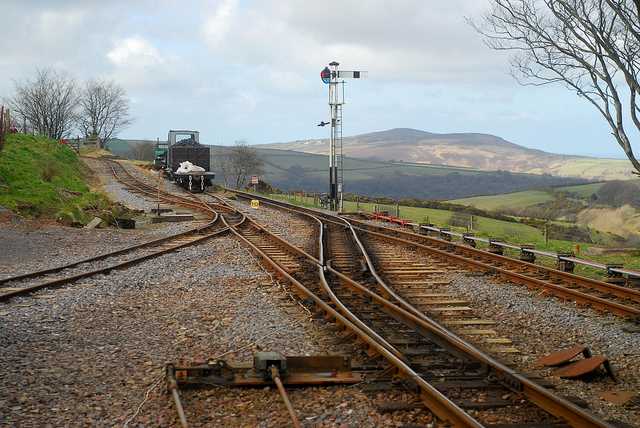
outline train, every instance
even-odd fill
[[[211,171],[210,147],[199,143],[199,131],[185,130],[169,130],[167,142],[157,142],[155,150],[154,168],[163,171],[168,178],[192,193],[204,192],[212,183],[216,173]]]

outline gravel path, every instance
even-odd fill
[[[191,247],[109,275],[88,279],[69,287],[38,292],[32,297],[19,298],[0,307],[3,323],[0,332],[0,365],[6,373],[0,379],[0,407],[5,409],[1,426],[105,426],[122,425],[133,413],[147,390],[159,377],[164,363],[201,361],[255,343],[233,356],[240,360],[248,360],[256,349],[279,350],[288,355],[332,354],[357,355],[357,350],[338,339],[333,328],[323,322],[310,320],[308,313],[285,295],[255,263],[252,256],[234,239],[223,237],[197,247]],[[186,391],[182,394],[188,419],[193,426],[282,426],[287,424],[287,415],[275,390],[214,389]],[[352,387],[296,389],[291,392],[291,399],[306,426],[398,426],[399,421],[427,423],[431,417],[424,411],[393,415],[379,415],[374,408],[375,400],[388,397],[369,397]],[[177,424],[172,402],[158,386],[130,426],[164,426]]]

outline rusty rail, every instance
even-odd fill
[[[524,261],[431,236],[422,235],[399,228],[389,228],[350,219],[347,221],[365,233],[376,233],[383,238],[414,246],[446,260],[455,262],[470,269],[497,273],[506,279],[514,283],[531,287],[541,288],[558,297],[575,301],[580,304],[590,306],[598,310],[611,313],[622,317],[636,319],[640,318],[640,307],[614,301],[613,299],[600,297],[554,283],[553,279],[572,286],[576,284],[584,288],[607,294],[626,301],[640,304],[640,290],[624,287]],[[259,199],[268,204],[290,210],[317,215],[334,222],[340,222],[343,218],[324,211],[301,207],[246,192],[233,191],[242,197]],[[538,279],[533,276],[537,271],[548,275],[549,280]],[[510,265],[514,270],[495,266],[494,262]],[[531,271],[531,275],[520,273],[521,269]]]
[[[142,262],[185,247],[198,244],[227,231],[228,227],[218,227],[220,217],[216,209],[205,202],[194,202],[193,200],[176,195],[166,193],[161,195],[164,201],[191,207],[205,213],[211,219],[206,224],[169,236],[134,245],[118,250],[79,260],[68,264],[0,279],[0,285],[32,278],[42,277],[52,273],[59,272],[84,264],[106,259],[149,247],[160,247],[157,251],[142,255],[123,262],[112,263],[105,267],[90,270],[76,274],[50,280],[26,287],[13,289],[0,295],[0,301],[6,301],[18,296],[29,294],[41,289],[57,287],[74,282],[80,279],[122,268],[129,267]],[[153,190],[154,196],[158,193],[153,188],[138,180],[129,173],[120,165],[121,170],[128,174],[128,182],[117,174],[113,163],[111,168],[115,178],[125,184],[134,187],[147,195]],[[182,239],[190,236],[195,236],[195,238],[186,242],[179,242]],[[173,241],[179,241],[176,245],[166,248],[162,248]]]
[[[496,375],[522,392],[529,400],[548,412],[569,422],[574,426],[584,426],[603,427],[608,425],[581,409],[513,371],[469,344],[424,315],[418,316],[414,311],[403,308],[370,290],[326,264],[321,264],[316,261],[320,277],[325,283],[324,274],[328,272],[338,277],[355,291],[366,296],[415,328],[436,336],[441,341],[490,367]],[[391,352],[374,338],[368,335],[339,311],[332,308],[292,276],[276,261],[272,259],[246,238],[235,227],[231,227],[232,232],[251,247],[268,265],[295,286],[303,296],[310,299],[329,316],[355,333],[371,348],[383,356],[401,372],[417,383],[423,392],[423,398],[428,407],[439,417],[455,426],[480,426],[480,424],[417,374],[403,361]],[[287,209],[318,220],[313,214],[287,206]],[[319,245],[322,246],[322,229],[320,229]],[[295,250],[295,246],[287,244]]]

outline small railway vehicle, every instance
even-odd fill
[[[211,183],[215,176],[210,170],[210,148],[199,143],[199,131],[183,130],[169,130],[167,141],[156,144],[154,166],[158,169],[163,170],[166,176],[190,192],[203,192]]]

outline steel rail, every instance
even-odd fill
[[[316,224],[318,228],[319,242],[318,253],[319,251],[319,258],[310,255],[303,250],[272,233],[265,228],[254,221],[250,219],[250,225],[278,242],[286,248],[295,253],[299,256],[307,259],[308,262],[315,265],[320,269],[319,276],[322,289],[336,306],[339,312],[371,337],[375,339],[378,343],[398,358],[406,362],[405,358],[399,350],[383,338],[354,315],[337,297],[331,289],[324,276],[324,256],[323,252],[324,244],[324,230],[322,222],[316,217],[308,215]],[[223,215],[222,219],[227,225],[226,220]]]
[[[498,240],[488,239],[451,231],[433,226],[422,225],[408,221],[407,225],[450,236],[494,245],[505,248],[515,249],[524,252],[565,261],[569,261],[578,264],[614,273],[625,274],[632,277],[640,278],[640,272],[628,269],[617,267],[613,267],[600,263],[571,256],[565,256],[557,253],[534,249],[535,248],[524,248],[522,245],[512,244]]]
[[[551,414],[567,421],[574,426],[585,427],[606,427],[610,426],[571,403],[559,397],[500,363],[457,336],[426,316],[418,316],[375,293],[328,265],[318,267],[322,279],[325,271],[335,275],[353,289],[375,301],[386,309],[392,311],[394,315],[400,317],[408,325],[412,326],[417,330],[436,336],[442,341],[491,368],[497,377],[521,392],[534,404]],[[451,413],[457,413],[458,410],[465,414],[460,408],[434,388],[409,367],[403,367],[399,364],[406,364],[399,359],[389,360],[388,355],[389,351],[376,342],[378,351],[380,347],[386,352],[380,353],[403,372],[407,373],[407,369],[411,371],[413,380],[419,379],[418,385],[423,389],[423,383],[429,386],[426,401],[429,408],[442,419],[447,420],[457,425],[452,419]],[[242,236],[234,227],[231,231],[247,243],[270,265],[296,286],[302,286],[277,263],[247,239]],[[306,295],[314,300],[321,299],[315,295],[309,296],[310,291],[303,286]],[[366,334],[361,329],[358,334]],[[472,418],[474,425],[479,423]],[[306,214],[298,210],[297,213]]]
[[[295,287],[302,296],[313,301],[315,305],[338,323],[356,334],[368,347],[384,357],[408,378],[415,382],[421,389],[425,398],[428,402],[429,409],[441,419],[449,422],[455,427],[472,427],[479,428],[483,426],[470,416],[425,380],[406,363],[380,344],[339,312],[333,308],[290,274],[275,261],[233,227],[229,226],[231,231],[268,265]],[[321,279],[324,275],[323,266],[319,265],[318,269]]]
[[[604,293],[609,293],[619,298],[629,300],[640,303],[640,291],[608,283],[566,272],[496,254],[444,240],[414,233],[405,230],[374,225],[353,219],[348,220],[357,225],[359,229],[366,233],[376,233],[372,229],[382,230],[379,234],[396,241],[416,246],[440,257],[446,260],[453,260],[462,265],[480,270],[499,273],[510,281],[518,284],[542,288],[559,297],[574,300],[578,303],[592,306],[596,309],[627,318],[640,318],[640,309],[569,288],[544,280],[476,260],[476,258],[484,257],[499,263],[503,263],[544,273],[571,285],[575,284]],[[230,190],[245,198],[255,198],[272,205],[300,212],[307,212],[329,218],[336,222],[340,217],[319,210],[301,207],[246,192]],[[445,248],[452,248],[468,256],[457,254],[449,250],[438,249],[415,241],[418,240],[427,240]],[[394,234],[402,234],[412,239],[404,239],[392,236]]]
[[[190,196],[196,200],[182,196],[159,190],[158,188],[145,183],[135,177],[118,162],[111,160],[105,160],[105,162],[110,163],[110,167],[115,178],[124,185],[132,188],[155,199],[159,198],[165,202],[176,203],[183,206],[194,208],[195,210],[202,211],[203,206],[201,201],[197,200],[198,199],[193,195]],[[127,177],[130,181],[128,182],[116,172],[114,166],[117,166]],[[212,215],[216,212],[210,207],[206,207],[206,211]]]
[[[490,239],[478,237],[472,235],[455,232],[433,226],[423,225],[411,222],[405,222],[407,226],[438,233],[442,235],[464,239],[516,250],[523,252],[547,257],[562,261],[566,261],[606,271],[608,273],[615,273],[632,277],[640,278],[640,271],[636,271],[620,267],[615,264],[604,264],[571,256],[530,248],[523,245],[510,244],[496,239]],[[266,200],[276,203],[293,206],[287,202],[274,200],[261,195],[229,189],[228,190],[242,194],[247,198],[252,197]],[[557,271],[589,280],[589,278],[567,272]],[[530,263],[532,265],[544,269],[548,269],[555,270],[546,266]],[[323,212],[318,210],[304,207],[303,209],[313,212]],[[450,241],[440,240],[449,244],[461,245]],[[471,248],[472,250],[493,254],[479,249]],[[509,258],[519,263],[520,260]],[[597,282],[602,283],[602,281],[592,280]],[[433,237],[428,237],[432,239],[438,239]]]
[[[229,227],[225,227],[190,241],[144,255],[122,262],[110,265],[102,268],[96,269],[65,277],[48,281],[23,288],[13,290],[0,295],[0,301],[4,301],[20,295],[25,295],[44,288],[51,288],[56,287],[98,274],[135,265],[147,260],[172,252],[179,249],[200,243],[211,238],[219,235],[227,231]]]
[[[524,274],[481,261],[476,259],[426,245],[415,241],[402,238],[386,233],[376,232],[367,228],[380,228],[380,226],[372,226],[366,223],[353,221],[359,225],[357,229],[381,238],[391,240],[425,250],[446,260],[454,260],[460,264],[487,272],[495,272],[506,278],[511,282],[528,286],[533,285],[547,290],[556,296],[563,297],[594,308],[620,316],[628,318],[635,318],[640,317],[640,309],[609,300]],[[598,285],[597,291],[609,291],[609,286],[618,287],[606,283],[602,283]],[[576,275],[555,271],[559,273],[574,276],[573,283],[585,278]],[[491,255],[497,257],[502,257],[511,263],[515,260],[503,256]],[[525,266],[530,264],[526,262],[522,262],[517,265]],[[399,231],[404,234],[411,234],[405,231]],[[635,292],[627,295],[635,296]],[[391,231],[395,229],[382,228]],[[441,241],[447,244],[448,241]],[[538,265],[531,265],[538,268]],[[634,292],[636,290],[628,290]]]
[[[356,223],[381,230],[391,233],[398,233],[410,236],[418,239],[427,240],[441,246],[452,246],[458,251],[489,258],[498,262],[505,263],[510,263],[528,268],[546,272],[559,278],[565,279],[569,282],[575,282],[596,290],[613,294],[619,297],[635,301],[640,303],[640,290],[637,290],[605,282],[568,272],[565,272],[545,266],[540,265],[489,252],[484,250],[475,248],[429,236],[418,234],[405,230],[373,225],[356,220],[351,220]]]
[[[41,289],[58,287],[78,280],[113,270],[131,266],[152,258],[189,246],[197,244],[227,231],[228,227],[208,233],[207,230],[215,227],[220,217],[217,211],[210,207],[206,203],[202,203],[196,207],[210,216],[212,220],[208,223],[180,233],[135,245],[108,253],[104,253],[96,256],[79,260],[68,264],[0,279],[1,284],[42,276],[72,268],[82,264],[89,263],[132,252],[139,249],[167,244],[174,240],[178,240],[192,235],[204,233],[204,235],[189,241],[140,256],[123,262],[112,264],[102,268],[91,270],[77,274],[51,280],[6,292],[0,295],[0,301],[5,301],[17,296],[29,294]],[[180,203],[183,198],[167,193],[165,196],[167,200]],[[137,188],[142,189],[146,185],[129,174],[129,178],[137,183]],[[123,180],[116,173],[112,165],[112,171],[117,180]],[[195,205],[192,201],[188,200],[190,205]],[[128,172],[120,165],[123,171]]]
[[[173,239],[186,236],[192,234],[199,233],[211,227],[219,219],[215,218],[213,221],[201,226],[182,232],[172,235],[148,241],[114,251],[100,254],[92,257],[82,259],[68,264],[26,273],[0,279],[0,285],[4,283],[26,279],[53,273],[80,265],[86,263],[100,260],[118,255],[149,246],[154,246]]]

